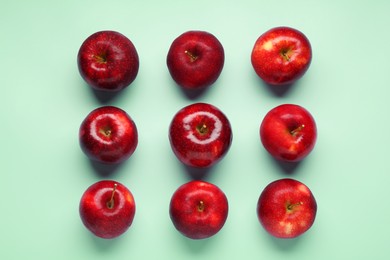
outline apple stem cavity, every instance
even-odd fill
[[[202,133],[202,135],[207,133],[208,132],[208,128],[206,124],[203,123],[203,124],[197,126],[197,130],[201,135]]]
[[[106,63],[107,61],[107,55],[103,53],[104,54],[96,55],[95,54],[95,58],[97,62],[102,63]]]
[[[187,54],[190,59],[191,62],[195,62],[198,58],[199,57],[190,52],[186,50],[185,53],[186,54]]]
[[[289,211],[293,211],[293,209],[297,206],[303,205],[303,203],[301,202],[297,202],[299,203],[288,204],[287,207],[288,212]]]
[[[198,212],[203,212],[205,208],[204,202],[203,201],[199,201],[198,206],[197,204],[197,208]]]
[[[112,132],[111,128],[107,127],[103,128],[102,128],[100,132],[107,137],[111,137],[110,136]]]
[[[291,131],[290,130],[290,134],[294,136],[304,128],[306,126],[303,124],[299,126]]]
[[[117,188],[117,184],[115,183],[113,188],[110,200],[107,202],[107,206],[109,209],[113,209],[114,205],[114,196]]]
[[[280,51],[282,57],[283,57],[284,60],[288,62],[289,61],[291,60],[291,54],[292,50],[287,48],[288,49],[282,49],[281,53]]]

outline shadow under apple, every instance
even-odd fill
[[[180,86],[176,84],[177,87],[180,88],[183,93],[188,99],[193,100],[194,100],[202,96],[207,91],[205,90],[209,87],[205,87],[197,89],[187,89]]]
[[[301,165],[302,161],[294,162],[290,162],[278,160],[274,158],[272,158],[276,165],[277,165],[282,169],[284,173],[289,174],[294,174],[299,166]]]
[[[192,167],[185,165],[183,165],[184,168],[187,173],[192,180],[203,180],[207,179],[210,174],[210,170],[211,171],[213,167],[200,168]]]
[[[128,244],[128,240],[131,235],[126,233],[131,233],[130,229],[123,234],[118,237],[110,239],[104,239],[96,236],[90,233],[91,239],[95,249],[101,252],[113,252],[119,249],[117,248],[123,246],[124,243]]]
[[[277,86],[265,83],[262,84],[272,93],[276,96],[278,97],[282,97],[286,95],[292,88],[295,84],[290,84]]]
[[[290,91],[296,84],[296,82],[289,84],[284,85],[280,85],[278,86],[269,84],[264,81],[259,77],[255,74],[253,76],[253,80],[254,80],[256,84],[255,84],[267,89],[267,90],[275,96],[278,97],[282,97],[287,95]]]
[[[89,87],[96,98],[100,103],[105,104],[106,104],[110,102],[116,98],[123,90],[115,91],[107,91],[97,90],[93,88]]]
[[[111,177],[122,167],[124,162],[123,163],[115,164],[105,164],[97,161],[91,160],[89,160],[90,164],[94,170],[95,173],[100,177],[104,178]]]
[[[188,254],[201,256],[206,254],[205,253],[211,248],[213,248],[214,242],[217,240],[213,238],[215,237],[213,236],[208,238],[200,239],[191,239],[186,237],[181,234],[176,234],[175,239],[180,240],[177,242],[183,244],[184,247],[188,253]],[[218,234],[214,235],[218,237]]]
[[[292,238],[286,239],[277,238],[272,236],[270,236],[270,239],[272,243],[273,244],[280,250],[286,251],[293,250],[293,248],[296,248],[297,244],[300,242],[301,238],[301,237]]]

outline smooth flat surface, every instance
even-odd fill
[[[390,165],[388,161],[390,140],[389,99],[390,93],[388,52],[390,41],[388,12],[390,1],[247,1],[91,1],[18,1],[2,1],[0,55],[2,100],[0,104],[1,134],[1,170],[0,259],[207,259],[375,259],[388,258]],[[217,185],[228,195],[230,210],[228,220],[219,234],[207,240],[192,241],[182,236],[174,229],[167,212],[171,195],[178,187],[200,173],[190,172],[176,160],[169,145],[168,128],[171,118],[181,107],[194,102],[209,102],[220,108],[229,118],[233,128],[233,145],[224,160],[205,174],[204,179]],[[128,36],[136,46],[140,59],[140,70],[136,81],[126,90],[110,98],[95,95],[83,82],[77,70],[76,55],[83,40],[91,34],[104,29],[116,30]],[[250,65],[250,54],[257,36],[279,24],[294,27],[305,33],[311,42],[314,54],[312,64],[304,78],[288,89],[273,90],[258,79]],[[310,187],[318,202],[317,218],[313,228],[297,240],[281,240],[272,238],[260,226],[255,212],[258,195],[269,182],[284,177],[296,178]],[[166,54],[172,41],[180,34],[191,29],[205,30],[214,34],[224,46],[226,58],[224,70],[215,85],[201,95],[194,97],[186,96],[172,81],[165,64]],[[134,118],[139,132],[139,145],[132,158],[115,169],[105,169],[92,164],[80,150],[78,142],[78,127],[90,110],[103,105],[114,105],[124,109]],[[260,122],[267,111],[281,103],[295,103],[306,107],[316,119],[318,128],[318,141],[312,154],[295,167],[286,167],[275,162],[263,149],[258,136]],[[138,205],[132,228],[120,238],[112,240],[95,239],[83,226],[78,214],[79,199],[88,186],[101,179],[116,179],[131,189]]]

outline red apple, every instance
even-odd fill
[[[172,222],[177,230],[185,236],[192,239],[203,239],[211,237],[220,231],[225,224],[228,214],[228,201],[222,190],[215,185],[204,181],[194,180],[180,186],[174,193],[171,199],[170,206],[170,215]]]
[[[88,37],[82,44],[78,53],[77,60],[79,71],[83,79],[94,89],[106,91],[118,91],[130,85],[135,79],[138,73],[139,67],[139,58],[135,47],[131,41],[126,36],[114,31],[99,31]]]
[[[133,221],[135,213],[135,202],[132,193],[121,183],[110,180],[103,180],[91,185],[84,193],[81,198],[79,206],[79,213],[82,221],[86,228],[92,232],[96,236],[107,239],[111,239],[119,236],[129,229]]]
[[[82,151],[92,160],[108,164],[113,164],[120,163],[128,159],[132,155],[136,148],[138,143],[138,135],[136,125],[128,114],[122,109],[112,106],[104,106],[96,109],[89,113],[82,123],[79,130],[79,141]]]
[[[251,56],[251,61],[254,69],[258,76],[267,83],[273,85],[280,85],[291,84],[303,76],[309,67],[312,57],[312,51],[310,42],[303,33],[295,29],[287,27],[277,27],[267,31],[258,38],[254,45]]]
[[[229,120],[219,109],[212,105],[205,103],[196,103],[185,107],[178,111],[172,120],[169,129],[169,138],[172,149],[177,158],[183,163],[188,166],[200,168],[209,167],[220,161],[226,154],[231,146],[232,138],[232,132]]]
[[[313,149],[315,145],[317,137],[317,130],[315,121],[311,114],[304,108],[300,106],[292,104],[284,104],[274,108],[267,113],[260,126],[260,138],[263,145],[268,152],[276,159],[289,162],[297,162],[305,158]]]
[[[167,55],[167,67],[172,77],[177,84],[186,89],[201,89],[212,85],[218,78],[223,68],[224,62],[224,50],[222,45],[214,35],[204,31],[189,31],[182,34],[174,40]]]
[[[312,193],[308,187],[299,181],[291,179],[280,179],[269,184],[262,192],[259,198],[257,206],[257,212],[258,218],[261,224],[268,233],[278,238],[294,238],[300,236],[310,228],[313,224],[316,216],[317,208],[317,203]]]

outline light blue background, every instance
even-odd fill
[[[1,170],[0,259],[174,259],[351,259],[385,259],[388,255],[388,243],[390,208],[388,148],[390,144],[388,49],[390,45],[389,20],[390,1],[250,1],[194,0],[140,1],[47,1],[2,0],[0,22],[0,64],[2,100],[0,104],[1,126]],[[168,126],[173,115],[183,106],[198,101],[212,103],[221,109],[231,121],[234,136],[232,147],[223,161],[207,173],[205,180],[215,183],[226,193],[230,204],[229,218],[221,232],[207,240],[193,241],[181,236],[174,228],[169,218],[168,207],[171,194],[184,182],[191,180],[191,175],[174,157],[168,142]],[[83,40],[91,34],[104,29],[116,30],[128,36],[136,46],[140,59],[140,71],[134,83],[120,94],[109,99],[96,96],[82,80],[77,70],[76,55]],[[307,74],[291,88],[282,91],[269,88],[258,79],[250,65],[250,54],[257,36],[279,24],[294,27],[305,33],[311,42],[314,56]],[[108,174],[106,170],[93,166],[80,150],[77,136],[80,123],[91,110],[102,105],[113,105],[123,108],[134,118],[139,132],[139,146],[131,159]],[[265,232],[258,222],[255,210],[259,194],[270,181],[290,176],[307,184],[317,198],[318,212],[314,226],[302,237],[292,240],[274,239]],[[215,85],[198,97],[189,98],[172,81],[165,64],[166,54],[173,39],[183,32],[193,29],[205,30],[214,34],[224,46],[226,58],[224,70]],[[295,103],[306,107],[316,119],[318,128],[318,141],[312,154],[293,169],[288,169],[272,160],[261,145],[258,133],[261,120],[269,109],[283,103]],[[112,240],[95,239],[83,226],[78,215],[78,202],[84,190],[94,182],[105,178],[116,179],[131,188],[137,204],[137,212],[131,229],[120,238]]]

